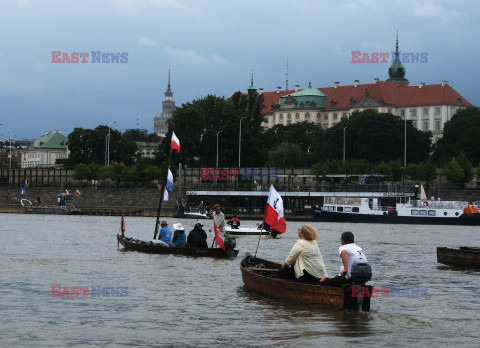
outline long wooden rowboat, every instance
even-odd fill
[[[169,254],[190,256],[203,257],[226,258],[231,258],[236,257],[239,251],[233,248],[227,248],[226,251],[221,248],[206,248],[184,247],[173,247],[165,246],[147,241],[124,237],[117,235],[118,242],[127,250],[155,254]]]
[[[437,260],[438,262],[446,265],[459,267],[470,268],[480,268],[480,248],[476,247],[461,247],[458,249],[442,247],[437,247]]]
[[[259,293],[293,303],[313,305],[314,308],[326,308],[349,309],[358,310],[357,297],[352,297],[352,285],[345,285],[342,287],[330,287],[320,285],[320,282],[312,283],[304,283],[294,280],[282,279],[278,277],[278,271],[283,265],[258,258],[254,258],[247,254],[240,264],[243,282],[249,288]],[[362,311],[369,311],[370,307],[370,297],[363,297]],[[363,286],[369,288],[368,290],[371,294],[372,286]]]

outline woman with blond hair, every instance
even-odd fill
[[[314,240],[318,238],[318,231],[314,228],[307,225],[303,225],[298,230],[298,235],[300,239],[294,244],[288,257],[279,272],[279,277],[286,279],[297,279],[306,282],[311,282],[318,281],[320,278],[327,277],[327,271],[320,251],[316,241]]]

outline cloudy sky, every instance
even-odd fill
[[[121,131],[137,127],[137,113],[140,120],[140,128],[153,132],[153,116],[161,114],[161,105],[167,85],[168,69],[171,68],[171,85],[177,105],[211,94],[229,97],[236,91],[248,89],[253,68],[255,87],[270,91],[286,84],[286,63],[288,57],[290,90],[297,84],[305,88],[311,80],[313,87],[331,87],[336,80],[347,86],[357,79],[362,83],[369,83],[377,77],[385,81],[390,63],[352,63],[352,51],[389,53],[394,49],[396,32],[398,28],[400,49],[403,53],[428,53],[428,61],[424,63],[405,63],[407,77],[413,85],[422,82],[433,85],[447,79],[458,92],[475,105],[480,106],[479,70],[480,44],[480,2],[473,0],[389,0],[324,1],[318,0],[104,0],[0,0],[0,128],[1,138],[38,138],[48,130],[59,129],[67,136],[75,127],[91,128],[108,124]],[[128,63],[92,63],[92,51],[106,53],[127,53]],[[67,53],[70,59],[73,53],[88,53],[87,63],[52,63],[52,50]]]

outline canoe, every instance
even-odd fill
[[[292,280],[282,279],[278,277],[278,271],[283,265],[258,258],[254,258],[248,254],[241,262],[240,267],[243,281],[246,286],[256,292],[285,301],[292,303],[312,305],[312,308],[326,308],[349,309],[358,310],[358,297],[352,297],[352,285],[348,284],[341,287],[330,287],[320,285],[320,282],[310,283],[303,283],[296,280]],[[363,297],[362,311],[369,311],[370,307],[370,297]],[[372,293],[372,286],[363,286],[368,288],[369,293]]]
[[[227,258],[231,258],[236,257],[239,251],[236,249],[227,247],[226,251],[221,248],[206,248],[184,247],[171,247],[153,243],[149,241],[144,241],[136,239],[124,237],[117,235],[117,240],[127,251],[135,251],[154,254],[169,254],[202,257]]]
[[[458,249],[443,247],[437,247],[437,262],[447,265],[451,266],[469,268],[480,268],[480,248],[476,247],[461,247]]]

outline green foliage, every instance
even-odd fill
[[[139,181],[139,174],[135,166],[123,166],[123,167],[120,174],[120,181],[125,182],[134,182]]]
[[[443,175],[445,176],[446,180],[460,187],[464,185],[464,173],[462,167],[457,163],[452,161],[447,163],[443,166]]]
[[[146,167],[143,172],[145,176],[145,180],[147,181],[160,180],[162,177],[162,170],[158,167],[153,165],[149,165],[151,166]]]
[[[99,178],[102,179],[107,179],[111,180],[115,182],[118,187],[119,185],[121,180],[121,176],[124,165],[120,164],[116,162],[116,163],[111,164],[110,166],[106,166],[100,167],[100,169],[98,173]]]
[[[341,163],[339,170],[342,174],[368,174],[372,172],[372,164],[366,160],[362,159],[353,159],[351,160],[345,160],[347,161]]]
[[[80,128],[75,128],[73,132],[68,135],[68,147],[70,152],[67,164],[73,166],[80,163],[88,163],[105,164],[106,157],[106,146],[110,127],[101,125],[93,130]],[[119,161],[129,165],[134,163],[137,147],[136,143],[123,137],[119,131],[110,128],[110,162]]]
[[[147,134],[147,130],[134,129],[130,129],[123,133],[123,137],[128,140],[142,142],[157,142],[161,139],[160,138],[156,133]]]
[[[455,115],[448,121],[444,125],[443,137],[436,142],[435,149],[433,156],[437,163],[442,163],[458,156],[463,151],[469,159],[471,159],[474,165],[478,165],[480,162],[480,137],[478,136],[480,133],[480,111],[476,108],[469,108],[457,111]]]
[[[72,175],[73,178],[77,180],[89,180],[96,179],[98,175],[98,172],[100,168],[100,166],[94,163],[91,163],[88,165],[81,163],[76,165],[74,169],[74,173]]]
[[[343,159],[343,141],[345,128],[345,149],[346,159],[364,159],[372,163],[393,161],[404,157],[405,123],[400,117],[385,113],[379,113],[374,110],[365,110],[361,112],[355,111],[348,119],[344,118],[336,125],[326,130],[324,137],[315,145],[315,159]],[[429,156],[431,146],[430,142],[431,132],[422,132],[413,127],[411,121],[407,121],[407,159],[409,163],[418,163],[426,160]]]
[[[384,175],[386,176],[380,180],[384,181],[386,180],[393,182],[401,180],[401,178],[403,170],[402,164],[400,160],[394,160],[396,161],[381,162],[374,167],[374,170],[377,174]]]
[[[300,167],[304,165],[304,161],[305,155],[299,145],[288,142],[284,142],[279,145],[277,149],[269,151],[269,159],[267,165],[272,166],[279,168],[289,168]]]
[[[459,164],[463,171],[464,175],[464,182],[466,183],[470,182],[473,178],[472,164],[468,159],[466,153],[462,150],[459,155],[456,162]]]
[[[429,182],[435,179],[437,175],[436,170],[436,166],[432,163],[430,161],[426,161],[418,164],[410,164],[405,168],[405,172],[406,176],[415,181],[421,181],[426,183],[428,188]]]
[[[342,163],[342,161],[338,160],[332,160],[328,159],[326,161],[314,164],[312,167],[312,173],[318,176],[324,176],[328,174],[340,174],[340,170]]]

